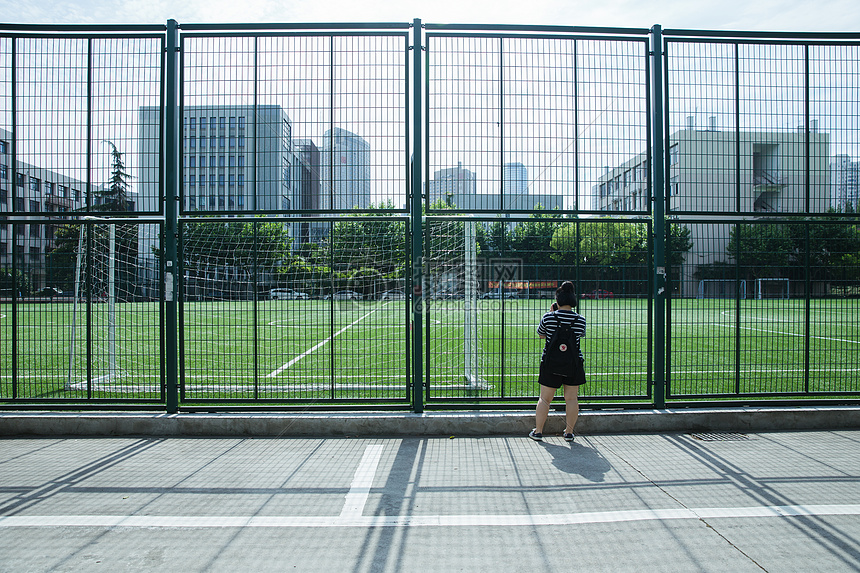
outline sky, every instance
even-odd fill
[[[162,24],[171,18],[183,23],[338,22],[410,22],[416,17],[427,23],[507,24],[634,27],[647,29],[656,24],[669,28],[772,31],[860,31],[860,3],[856,0],[495,0],[376,0],[365,2],[350,0],[183,0],[26,0],[0,0],[0,12],[5,23],[83,24],[92,23]]]

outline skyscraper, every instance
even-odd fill
[[[369,208],[371,201],[370,144],[360,136],[341,128],[335,128],[325,132],[321,157],[321,196],[323,209],[346,210],[357,208]]]

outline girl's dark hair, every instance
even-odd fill
[[[578,308],[578,298],[574,290],[574,284],[570,281],[564,281],[561,286],[557,288],[555,295],[557,304],[561,306],[569,305],[574,308]]]

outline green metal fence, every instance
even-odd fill
[[[562,280],[574,281],[589,328],[583,343],[589,379],[581,398],[591,407],[662,407],[666,405],[856,401],[860,396],[860,260],[858,90],[860,35],[783,34],[611,28],[427,25],[412,23],[316,25],[188,25],[100,27],[7,26],[0,31],[0,270],[0,403],[9,408],[111,407],[181,409],[392,409],[520,407],[536,400],[539,342],[534,330]]]

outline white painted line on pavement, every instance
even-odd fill
[[[383,445],[369,445],[365,450],[364,454],[355,473],[340,516],[345,517],[361,517],[369,495],[372,484],[384,447]]]
[[[837,515],[860,516],[860,505],[792,505],[725,508],[708,508],[637,510],[559,514],[527,515],[523,514],[380,516],[347,515],[331,516],[154,516],[80,515],[58,516],[0,516],[0,528],[23,527],[92,527],[113,528],[117,527],[144,528],[249,528],[276,527],[280,528],[313,527],[329,528],[334,527],[431,527],[472,526],[497,527],[559,525],[698,519],[773,517],[792,517]]]

